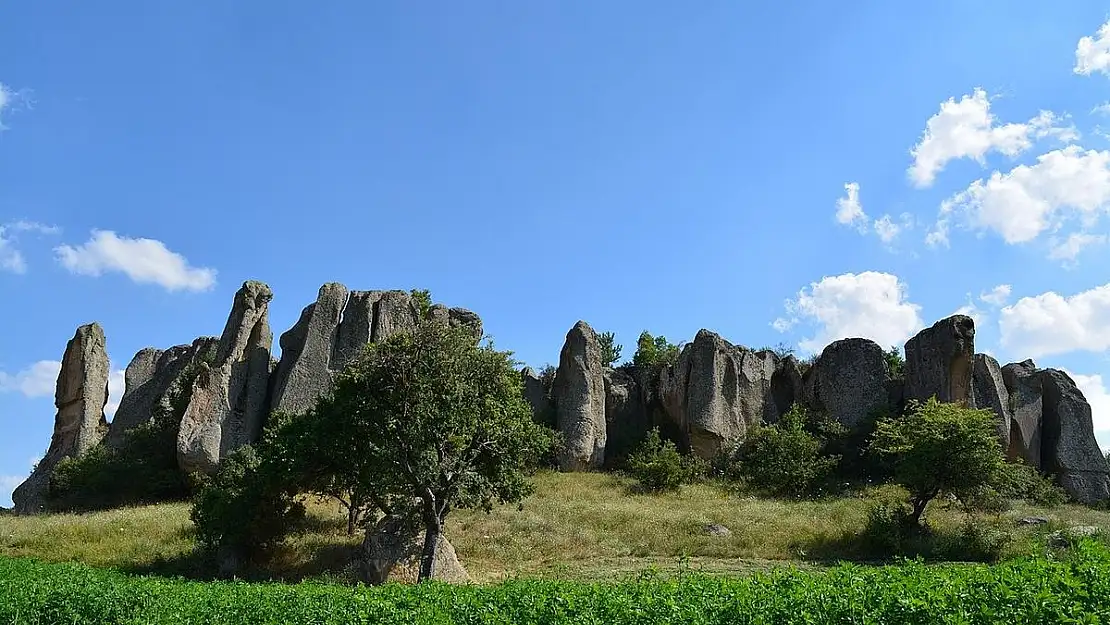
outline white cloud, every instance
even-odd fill
[[[1091,112],[1092,114],[1105,115],[1110,116],[1110,101],[1109,101],[1094,107]]]
[[[959,215],[971,229],[995,231],[1008,244],[1029,242],[1048,230],[1058,230],[1068,217],[1078,217],[1085,226],[1093,225],[1110,205],[1110,151],[1083,150],[1073,145],[1038,156],[1034,165],[1019,165],[1006,174],[995,171],[989,179],[976,181],[966,188],[943,202],[935,230],[937,242],[946,242],[949,219]]]
[[[151,239],[122,237],[111,231],[94,230],[89,241],[77,247],[62,245],[55,250],[60,263],[73,273],[81,275],[98,276],[110,271],[122,272],[135,282],[157,284],[171,292],[179,290],[202,291],[210,289],[215,284],[216,270],[209,268],[192,268],[185,257],[168,249],[161,241]]]
[[[901,233],[912,228],[914,223],[912,215],[907,213],[903,213],[900,218],[900,222],[895,222],[889,214],[885,214],[881,217],[875,220],[872,225],[876,234],[883,243],[889,247]]]
[[[984,302],[993,306],[1003,306],[1008,300],[1012,292],[1012,287],[1008,284],[1000,284],[991,289],[990,291],[980,294],[979,299]]]
[[[15,94],[9,87],[2,83],[0,83],[0,129],[4,129],[3,122],[3,113],[13,105],[15,98]]]
[[[1052,246],[1048,258],[1052,260],[1064,261],[1069,263],[1075,261],[1082,250],[1090,246],[1104,244],[1107,242],[1107,236],[1079,232],[1070,234],[1066,239],[1061,241],[1057,239],[1052,239]]]
[[[117,369],[110,372],[108,383],[108,400],[104,410],[106,415],[110,418],[113,417],[119,405],[125,389],[125,370]]]
[[[17,274],[24,274],[27,270],[27,265],[24,256],[15,246],[17,233],[28,232],[42,234],[55,234],[60,231],[57,227],[26,220],[21,220],[0,225],[0,270],[6,271]]]
[[[1098,72],[1110,76],[1110,21],[1106,21],[1098,30],[1095,36],[1084,36],[1078,42],[1076,52],[1076,64],[1073,70],[1076,74],[1087,75]]]
[[[61,369],[61,362],[52,360],[42,360],[15,374],[0,372],[0,392],[18,392],[29,398],[52,396],[56,390],[57,379]]]
[[[21,219],[5,225],[13,231],[26,232],[35,232],[41,234],[49,234],[47,235],[57,234],[61,231],[59,227]]]
[[[964,315],[972,318],[976,327],[982,327],[986,322],[988,318],[985,312],[980,309],[973,303],[970,302],[960,307],[951,314],[956,315]]]
[[[815,352],[837,339],[856,337],[869,338],[884,346],[902,343],[923,326],[919,313],[921,307],[907,301],[906,285],[894,275],[870,271],[861,273],[826,277],[800,290],[795,299],[786,301],[787,317],[776,319],[772,326],[783,332],[804,319],[816,327],[815,335],[798,343],[803,350]]]
[[[981,164],[985,164],[985,157],[991,151],[1014,157],[1029,149],[1034,139],[1053,137],[1062,141],[1072,141],[1079,137],[1073,126],[1064,124],[1064,119],[1049,111],[1042,111],[1028,122],[996,125],[996,120],[990,111],[990,101],[986,92],[977,87],[971,95],[964,95],[958,102],[953,97],[940,104],[940,111],[928,119],[921,140],[910,151],[914,161],[907,173],[916,187],[928,187],[950,161],[962,158],[970,158]]]
[[[1054,292],[1048,292],[1032,297],[1022,298],[1012,305],[1000,310],[1001,343],[1012,351],[1031,358],[1082,350],[1096,352],[1110,351],[1110,284],[1106,284],[1065,298]]]
[[[860,185],[855,182],[849,182],[844,185],[846,192],[846,196],[838,199],[836,203],[837,208],[836,215],[836,219],[839,224],[856,226],[861,232],[865,232],[869,220],[866,214],[863,210],[859,197],[859,193]]]
[[[0,475],[0,507],[10,508],[13,504],[11,496],[16,487],[26,479],[27,475],[20,476],[8,475]]]

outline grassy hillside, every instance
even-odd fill
[[[795,502],[735,497],[711,485],[692,485],[675,494],[647,495],[634,493],[628,480],[611,475],[545,473],[538,476],[538,492],[524,502],[523,511],[509,505],[489,513],[456,511],[449,520],[447,533],[474,579],[486,582],[517,575],[575,579],[603,579],[653,568],[671,571],[681,566],[714,573],[740,573],[788,564],[807,566],[840,558],[857,559],[852,538],[864,527],[873,491],[859,497],[815,502]],[[77,561],[97,566],[113,566],[136,572],[170,573],[201,577],[205,567],[194,558],[188,504],[168,504],[81,515],[56,515],[41,517],[0,517],[0,556],[28,556],[51,561]],[[289,541],[272,563],[253,571],[251,576],[291,580],[311,577],[346,578],[345,566],[361,537],[347,538],[344,517],[335,505],[311,502],[309,528]],[[1110,514],[1073,505],[1047,510],[1021,504],[989,523],[1015,536],[1006,548],[1006,556],[1027,553],[1046,533],[1067,525],[1094,525],[1110,530]],[[956,532],[965,515],[935,502],[928,512],[933,525]],[[708,536],[703,527],[713,522],[730,528],[730,537]],[[1051,520],[1046,526],[1020,526],[1017,521],[1026,516],[1042,516]]]

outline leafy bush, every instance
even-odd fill
[[[681,453],[672,441],[662,439],[657,428],[650,431],[647,436],[628,457],[627,462],[629,472],[645,490],[656,492],[676,490],[682,485],[695,482],[701,475],[702,469],[697,459]]]
[[[1007,462],[1000,471],[995,487],[1001,496],[1016,499],[1023,499],[1044,507],[1055,507],[1066,503],[1068,497],[1066,492],[1049,477],[1039,472],[1036,468],[1019,461],[1013,463]]]
[[[821,494],[830,482],[841,458],[825,453],[826,441],[814,433],[840,432],[830,423],[811,418],[801,404],[795,404],[776,424],[757,428],[749,432],[745,440],[728,452],[718,464],[719,473],[728,480],[774,496],[807,497]]]
[[[901,418],[889,418],[878,421],[870,450],[892,462],[894,481],[904,486],[910,493],[910,503],[915,521],[920,522],[928,503],[943,493],[951,494],[968,505],[1004,480],[1005,460],[996,433],[995,415],[990,411],[971,409],[955,404],[940,403],[934,397],[925,402],[910,402],[908,414]]]
[[[149,625],[188,623],[254,624],[305,623],[401,625],[461,625],[525,623],[556,625],[587,623],[613,625],[728,625],[840,623],[879,623],[890,625],[1033,623],[1100,623],[1110,615],[1110,549],[1084,541],[1064,560],[1045,557],[1027,558],[996,565],[929,567],[915,561],[887,567],[840,566],[820,571],[782,570],[731,577],[686,573],[670,579],[645,575],[642,579],[588,583],[519,579],[491,585],[452,585],[435,583],[413,586],[352,587],[326,584],[204,583],[157,577],[136,577],[77,564],[48,564],[26,559],[0,559],[0,623],[88,625],[108,623],[143,623]]]
[[[222,462],[220,469],[196,494],[190,516],[195,526],[198,545],[205,551],[213,554],[228,550],[245,557],[254,557],[279,542],[305,515],[305,508],[294,499],[295,490],[286,481],[280,469],[263,461],[253,447],[246,446],[237,450]]]

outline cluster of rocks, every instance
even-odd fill
[[[454,326],[468,326],[480,337],[482,330],[480,317],[469,310],[435,304],[426,309],[410,293],[397,290],[375,291],[350,291],[338,282],[322,285],[316,302],[304,308],[297,323],[280,337],[281,361],[271,355],[273,336],[269,323],[269,306],[274,293],[262,282],[247,280],[237,292],[221,337],[200,337],[191,343],[163,350],[150,347],[140,350],[126,368],[124,393],[111,424],[105,419],[109,367],[104,330],[96,323],[81,326],[67,346],[58,379],[55,424],[50,447],[29,478],[13,492],[14,512],[29,515],[45,510],[50,474],[63,458],[81,455],[100,444],[118,448],[132,429],[159,419],[170,419],[177,432],[175,453],[182,472],[213,473],[232,450],[257,440],[272,409],[293,412],[305,410],[329,387],[333,375],[358,355],[365,345],[414,328],[423,316]]]
[[[554,379],[547,382],[530,369],[524,371],[526,395],[537,415],[553,414],[566,443],[557,460],[564,470],[597,470],[617,454],[617,441],[638,440],[654,426],[672,435],[689,451],[708,460],[724,447],[738,441],[755,425],[774,422],[797,402],[823,413],[852,430],[880,411],[899,414],[908,400],[923,401],[935,396],[939,401],[992,410],[997,417],[999,436],[1010,459],[1020,459],[1053,476],[1075,500],[1089,504],[1110,498],[1110,469],[1094,436],[1090,406],[1071,378],[1062,370],[1037,368],[1031,360],[1000,367],[995,359],[974,349],[975,328],[972,318],[957,314],[924,329],[906,343],[904,372],[893,371],[885,350],[870,339],[850,338],[832,342],[805,368],[793,357],[734,345],[705,329],[683,348],[676,362],[653,375],[636,375],[603,366],[597,334],[583,321],[569,330]]]
[[[1110,499],[1110,470],[1094,437],[1090,406],[1066,372],[1037,368],[1031,360],[1002,366],[988,355],[975,353],[973,319],[957,314],[921,331],[905,344],[905,371],[892,371],[886,352],[874,341],[854,337],[830,343],[807,367],[793,357],[734,345],[709,330],[700,330],[672,364],[653,371],[605,367],[598,336],[586,322],[578,322],[567,334],[555,375],[544,378],[527,368],[522,372],[525,394],[537,416],[564,434],[558,461],[563,471],[595,470],[621,455],[655,426],[698,456],[710,458],[760,424],[774,423],[796,403],[824,413],[850,429],[858,428],[877,411],[900,412],[907,400],[937,399],[992,410],[998,417],[998,434],[1008,454],[1051,474],[1078,501],[1089,503]],[[423,316],[482,335],[482,319],[469,310],[422,303],[405,291],[350,291],[338,282],[322,285],[315,302],[305,307],[295,325],[280,336],[281,360],[272,357],[268,310],[273,294],[266,284],[248,280],[238,291],[223,333],[166,349],[145,348],[137,353],[125,370],[126,389],[111,425],[104,419],[109,368],[103,331],[98,324],[83,325],[66,347],[56,393],[57,416],[49,449],[30,477],[13,494],[16,513],[36,513],[44,508],[50,473],[63,458],[80,455],[98,445],[121,446],[129,430],[157,419],[170,419],[177,432],[175,453],[182,472],[212,473],[232,450],[256,440],[271,411],[302,412],[330,387],[334,377],[368,344],[414,328]]]

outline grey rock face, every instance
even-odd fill
[[[1042,424],[1042,460],[1044,468],[1053,475],[1073,499],[1082,503],[1091,504],[1110,499],[1110,468],[1094,436],[1091,407],[1072,379],[1064,372],[1054,369],[1046,369],[1039,372],[1044,393]]]
[[[552,427],[557,424],[547,421],[554,416],[554,406],[550,400],[542,379],[531,367],[525,367],[521,372],[524,389],[524,397],[531,407],[537,422],[542,422]]]
[[[743,439],[750,427],[761,422],[774,404],[771,395],[771,383],[776,367],[773,355],[755,353],[745,348],[733,345],[716,334],[704,329],[699,331],[694,340],[683,349],[675,365],[665,368],[661,374],[659,386],[665,412],[694,454],[706,459],[712,458],[721,448]]]
[[[876,411],[890,408],[890,390],[888,386],[888,369],[884,351],[875,341],[859,338],[850,338],[836,341],[825,347],[806,376],[806,393],[807,403],[811,409],[826,412],[831,418],[851,429],[866,421]]]
[[[32,473],[12,494],[15,512],[19,514],[36,514],[44,511],[50,476],[55,466],[64,458],[82,455],[100,443],[107,432],[107,423],[104,413],[108,392],[109,363],[104,332],[98,323],[79,326],[74,336],[67,344],[57,382],[55,401],[57,410],[51,442],[45,454]]]
[[[419,525],[404,517],[395,515],[385,517],[374,527],[368,530],[356,562],[356,567],[362,582],[372,585],[382,584],[386,582],[414,583],[418,582],[421,556],[424,542],[424,534]],[[465,583],[471,580],[459,560],[451,543],[441,533],[436,550],[436,557],[432,570],[432,579],[452,583]]]
[[[117,447],[122,441],[125,432],[150,419],[156,397],[154,382],[158,361],[164,351],[152,347],[148,347],[138,351],[125,370],[125,390],[112,421],[105,443],[112,447]]]
[[[905,360],[906,398],[924,401],[935,395],[940,402],[957,403],[973,406],[972,376],[975,332],[974,321],[966,315],[955,315],[939,321],[929,328],[924,329],[905,344]]]
[[[1041,452],[1043,391],[1042,381],[1032,360],[1027,360],[1020,363],[1011,363],[1002,367],[1002,376],[1009,398],[1009,405],[1011,418],[1008,448],[1012,457],[1021,457],[1028,465],[1042,469]]]
[[[599,468],[604,460],[607,433],[606,424],[604,374],[597,335],[587,323],[579,321],[567,334],[565,343],[561,351],[560,360],[553,391],[556,406],[558,431],[564,436],[564,449],[559,452],[558,462],[563,471],[579,471]]]
[[[232,310],[218,345],[213,366],[203,365],[193,385],[192,394],[180,425],[177,447],[179,465],[184,472],[213,473],[224,457],[236,448],[257,441],[266,414],[268,381],[271,363],[272,334],[268,321],[268,306],[273,294],[267,285],[256,281],[248,281],[237,291]]]
[[[339,325],[332,363],[336,370],[340,370],[360,355],[371,340],[374,323],[374,312],[376,304],[382,295],[383,291],[355,291],[350,294]]]
[[[374,305],[374,322],[370,340],[374,342],[380,342],[398,333],[411,331],[416,328],[419,318],[419,314],[409,294],[403,291],[392,290],[382,292]]]
[[[637,443],[643,439],[651,428],[651,421],[645,405],[639,385],[635,378],[622,370],[607,369],[604,373],[606,428],[606,463],[611,463],[631,451]]]
[[[470,328],[477,339],[483,335],[483,325],[480,316],[476,313],[467,309],[458,307],[454,307],[449,310],[449,323],[451,327],[457,327],[464,326]]]
[[[988,409],[994,412],[997,418],[999,439],[1007,453],[1013,459],[1020,458],[1022,454],[1018,446],[1011,448],[1011,431],[1013,418],[1010,407],[1009,394],[1006,388],[1001,368],[995,359],[985,354],[975,354],[973,361],[973,390],[974,406],[981,409]]]
[[[304,308],[298,322],[280,337],[282,356],[273,381],[271,409],[291,414],[301,413],[313,406],[317,398],[328,390],[332,383],[333,372],[336,368],[332,362],[334,353],[338,352],[338,334],[341,317],[347,304],[349,292],[343,285],[336,283],[326,283],[319,289],[317,301]]]
[[[804,401],[804,382],[800,364],[793,355],[789,355],[778,361],[771,380],[771,393],[773,413],[768,415],[766,419],[767,423],[776,423],[797,402]]]

